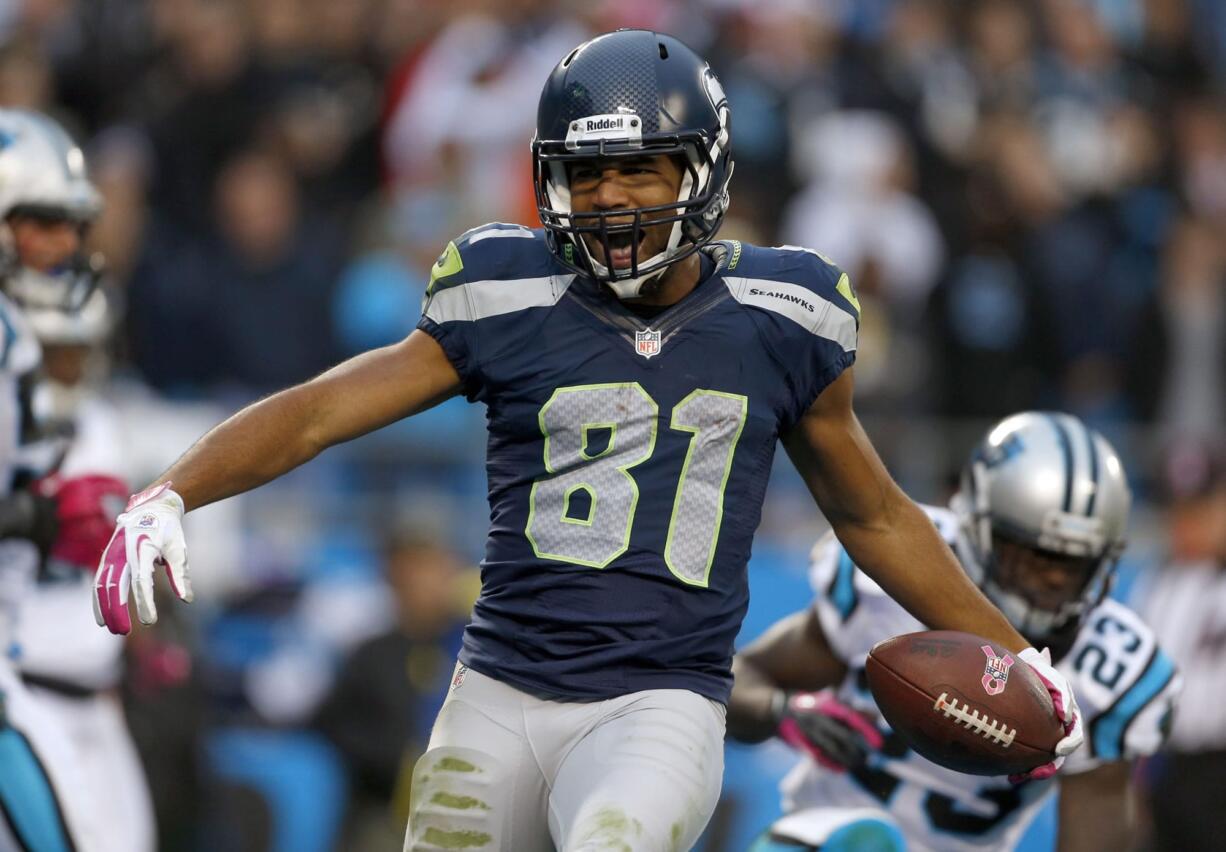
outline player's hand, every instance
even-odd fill
[[[181,497],[171,489],[168,481],[131,497],[124,512],[118,516],[115,530],[103,554],[95,579],[93,600],[95,617],[98,624],[117,634],[129,634],[131,625],[127,603],[130,590],[134,592],[138,619],[145,624],[153,624],[157,618],[154,596],[154,572],[156,567],[165,568],[172,590],[181,599],[189,603],[193,597],[189,578],[185,543],[181,525],[184,507]]]
[[[839,772],[862,764],[866,761],[869,749],[878,750],[885,744],[882,734],[862,715],[839,701],[829,689],[816,692],[802,692],[783,694],[777,714],[777,735],[794,748],[808,754],[821,766]]]
[[[1058,772],[1066,757],[1081,746],[1084,738],[1081,714],[1072,690],[1066,678],[1055,669],[1051,662],[1049,650],[1045,649],[1041,652],[1032,647],[1024,650],[1017,655],[1018,659],[1028,664],[1046,687],[1052,699],[1056,715],[1064,726],[1065,736],[1057,744],[1055,750],[1057,756],[1053,761],[1038,767],[1025,774],[1009,777],[1012,781],[1038,780],[1050,777]]]

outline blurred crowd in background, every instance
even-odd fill
[[[736,167],[725,237],[815,248],[850,272],[864,307],[857,367],[857,407],[893,473],[917,500],[942,501],[963,457],[986,422],[1022,408],[1067,409],[1103,431],[1124,453],[1139,501],[1119,590],[1162,601],[1175,657],[1202,654],[1206,697],[1226,687],[1226,246],[1226,4],[1209,0],[90,0],[0,1],[0,104],[47,111],[79,139],[107,204],[90,240],[106,256],[115,330],[93,373],[122,413],[133,487],[156,475],[191,440],[247,400],[310,376],[346,356],[400,339],[414,328],[429,267],[451,238],[489,220],[536,224],[529,151],[540,87],[553,64],[589,35],[625,25],[676,34],[709,59],[730,97]],[[162,609],[164,623],[129,642],[128,713],[148,765],[163,849],[399,849],[407,803],[404,778],[447,686],[486,531],[483,411],[458,401],[333,451],[275,485],[188,517],[199,603]],[[751,569],[754,598],[745,639],[803,597],[805,552],[823,526],[794,474],[777,470]],[[729,756],[743,766],[708,834],[708,850],[735,850],[769,822],[784,758],[768,749]],[[1206,795],[1226,781],[1226,721],[1192,718],[1175,724],[1175,751],[1210,754]],[[1154,849],[1181,826],[1195,806],[1153,799],[1146,822]]]

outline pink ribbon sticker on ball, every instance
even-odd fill
[[[987,657],[985,669],[981,682],[987,694],[994,696],[1002,692],[1007,685],[1009,670],[1014,662],[1013,656],[1006,654],[1002,657],[998,657],[990,645],[984,645],[980,647]]]

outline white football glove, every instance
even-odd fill
[[[154,569],[159,566],[165,568],[172,590],[182,601],[191,602],[193,596],[189,577],[185,542],[181,525],[185,505],[180,496],[171,489],[171,482],[166,482],[131,497],[124,512],[116,520],[116,528],[103,555],[95,578],[93,604],[96,622],[114,633],[127,635],[132,627],[127,604],[130,589],[134,592],[138,618],[143,624],[153,624],[157,618],[154,596]]]
[[[1046,687],[1053,702],[1056,715],[1064,726],[1065,736],[1056,744],[1055,751],[1057,758],[1020,776],[1012,776],[1011,780],[1036,780],[1050,777],[1058,772],[1066,757],[1082,745],[1084,738],[1081,714],[1072,690],[1066,678],[1053,667],[1047,648],[1041,652],[1031,647],[1020,652],[1016,657],[1029,665]]]

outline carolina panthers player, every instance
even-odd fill
[[[1120,460],[1110,443],[1070,415],[1027,412],[1009,417],[992,428],[969,460],[949,509],[924,507],[935,528],[951,546],[967,572],[1030,643],[1049,646],[1059,669],[1077,694],[1090,744],[1070,757],[1060,777],[1013,783],[1007,779],[970,776],[943,769],[915,754],[884,724],[865,685],[864,661],[871,646],[887,637],[924,629],[831,537],[814,548],[811,578],[816,597],[814,605],[781,621],[735,658],[736,681],[729,709],[729,730],[735,737],[755,742],[776,734],[806,755],[782,783],[785,815],[756,846],[755,851],[808,849],[1010,850],[1047,797],[1059,790],[1059,852],[1130,848],[1129,780],[1132,759],[1155,752],[1163,742],[1180,683],[1174,667],[1137,614],[1104,596],[1123,545],[1131,497]]]
[[[82,782],[90,794],[82,798],[95,814],[95,824],[114,816],[103,838],[107,849],[116,852],[152,852],[156,845],[153,809],[147,782],[117,695],[123,667],[123,637],[99,631],[91,624],[89,587],[94,567],[109,538],[115,516],[122,510],[129,490],[121,478],[130,467],[119,414],[101,390],[107,370],[105,347],[115,323],[106,293],[99,287],[76,313],[48,307],[27,307],[22,311],[43,348],[43,362],[30,399],[35,427],[54,463],[53,471],[39,486],[56,499],[59,531],[38,572],[38,581],[22,602],[16,637],[21,650],[17,668],[41,709],[71,743]]]
[[[494,222],[450,242],[433,269],[419,327],[401,343],[357,357],[311,381],[247,408],[211,432],[128,506],[95,580],[98,620],[117,631],[130,629],[126,598],[132,589],[140,619],[152,622],[154,563],[164,564],[178,596],[190,600],[181,513],[263,483],[336,444],[460,394],[487,405],[490,520],[482,584],[450,691],[415,773],[406,849],[687,849],[696,841],[718,798],[733,641],[747,605],[746,566],[776,443],[781,440],[849,551],[923,621],[987,635],[1019,651],[1027,644],[964,574],[927,519],[891,481],[851,411],[852,374],[859,308],[846,276],[815,253],[799,248],[768,249],[713,239],[726,210],[732,165],[728,103],[710,67],[674,37],[628,29],[597,37],[566,54],[544,85],[532,150],[541,230]],[[1076,709],[1062,679],[1033,648],[1020,652],[1048,681],[1069,730],[1064,751],[1079,743]]]
[[[14,661],[21,651],[14,640],[14,626],[40,560],[39,547],[49,548],[56,539],[55,501],[26,488],[14,489],[26,408],[22,401],[40,357],[40,346],[22,310],[29,307],[74,311],[82,305],[97,284],[97,264],[82,251],[85,230],[100,210],[100,197],[86,175],[82,152],[57,123],[37,113],[0,109],[0,308],[0,496],[0,651],[0,831],[0,849],[97,849],[101,835],[91,830],[91,813],[85,806],[89,793],[79,776],[75,757],[64,734],[20,681]]]

